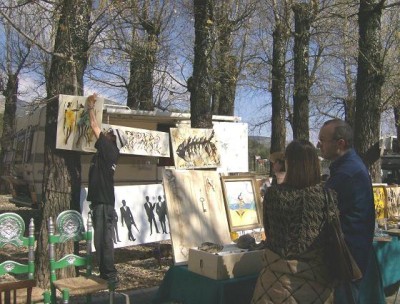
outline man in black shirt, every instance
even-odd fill
[[[126,139],[122,131],[117,129],[111,129],[105,133],[102,132],[97,122],[94,110],[94,106],[96,101],[96,95],[94,94],[87,98],[87,109],[89,113],[90,125],[97,140],[95,144],[97,152],[93,157],[90,165],[89,174],[89,180],[87,200],[91,202],[91,208],[93,213],[94,243],[99,264],[100,277],[115,285],[118,283],[117,271],[114,264],[113,225],[114,215],[115,200],[114,189],[114,172],[116,168],[116,163],[119,156],[119,151],[126,143]]]

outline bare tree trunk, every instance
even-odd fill
[[[11,175],[10,167],[5,165],[4,160],[6,153],[12,150],[13,142],[12,138],[15,132],[15,118],[17,105],[18,77],[14,74],[10,74],[4,91],[5,101],[5,106],[3,120],[3,131],[1,139],[0,168],[1,175]],[[0,190],[1,193],[5,193],[7,189],[2,187]],[[5,185],[4,183],[0,183],[0,185]]]
[[[191,110],[191,126],[194,128],[212,128],[211,96],[212,78],[212,73],[211,56],[213,45],[213,28],[214,24],[213,13],[213,0],[194,0],[195,32],[194,58],[193,71],[193,75],[188,82],[188,87],[191,94],[190,98]]]
[[[358,65],[356,89],[355,144],[356,149],[360,154],[365,162],[369,167],[373,182],[381,182],[380,163],[379,159],[380,155],[379,145],[380,131],[380,123],[381,111],[380,106],[383,81],[383,68],[382,47],[380,41],[382,5],[384,1],[377,1],[361,0],[359,10],[359,44]]]
[[[127,105],[135,109],[147,110],[150,111],[154,110],[153,91],[153,75],[156,64],[157,53],[159,49],[159,36],[161,32],[162,20],[162,8],[154,14],[154,17],[150,17],[149,13],[151,2],[148,0],[141,2],[141,6],[139,7],[137,0],[132,0],[132,13],[137,21],[141,26],[146,36],[142,38],[135,32],[138,30],[133,24],[132,32],[133,44],[131,55],[130,74],[128,89],[128,98]]]
[[[64,0],[61,4],[60,16],[55,43],[54,52],[60,55],[53,55],[47,83],[48,101],[46,112],[45,145],[43,195],[44,205],[42,214],[43,218],[38,240],[36,252],[37,279],[41,287],[47,286],[49,281],[48,253],[47,246],[48,242],[47,227],[47,222],[50,217],[54,218],[61,212],[68,209],[80,210],[81,167],[80,152],[56,150],[55,148],[58,111],[58,99],[51,97],[61,94],[83,95],[83,74],[87,64],[88,34],[90,23],[90,14],[92,2],[88,0],[84,1],[76,0]],[[63,255],[74,250],[70,244],[66,244],[59,253]],[[69,275],[64,272],[61,276]]]
[[[233,44],[232,33],[234,29],[234,23],[229,19],[230,5],[232,5],[232,1],[221,2],[221,6],[217,7],[218,13],[218,18],[216,18],[218,40],[217,38],[216,57],[215,82],[214,87],[214,96],[212,104],[212,109],[214,114],[223,115],[234,115],[234,105],[238,73],[237,64],[237,57],[232,54]]]
[[[400,107],[398,106],[394,106],[393,108],[395,123],[396,133],[397,141],[396,139],[396,144],[393,145],[393,152],[398,153],[400,153],[400,147],[399,143],[400,137]]]
[[[352,78],[351,67],[349,60],[349,56],[348,52],[345,52],[344,57],[344,73],[345,83],[347,91],[347,96],[344,101],[345,116],[345,120],[354,130],[355,118],[355,112],[356,94],[354,88],[354,84],[355,80]],[[345,18],[343,24],[345,33],[349,31],[349,22],[347,18]],[[343,44],[345,47],[349,45],[348,36],[345,34],[343,40],[344,38]]]
[[[294,139],[309,139],[309,93],[310,83],[308,66],[309,62],[309,54],[308,50],[310,41],[310,28],[312,20],[311,5],[308,3],[296,3],[293,8],[295,19],[294,57],[294,83],[293,106],[293,135]]]
[[[285,96],[286,88],[286,50],[287,41],[289,37],[288,30],[284,20],[283,22],[277,20],[274,32],[273,33],[273,46],[272,69],[272,86],[271,90],[272,96],[272,117],[271,140],[271,147],[270,152],[284,151],[286,144],[286,127],[285,123],[286,113],[286,100]]]

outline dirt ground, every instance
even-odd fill
[[[160,243],[153,243],[138,245],[115,249],[115,259],[116,267],[118,271],[120,280],[120,285],[119,290],[132,290],[152,287],[160,285],[165,273],[173,262],[171,254],[171,246],[170,241],[164,241]],[[8,201],[11,196],[0,195],[0,214],[6,212],[15,212],[21,215],[25,220],[27,226],[29,222],[29,219],[33,217],[35,220],[35,227],[40,227],[38,221],[40,214],[38,210],[16,206]],[[7,258],[9,254],[5,253],[3,249],[0,249],[0,262]],[[94,274],[98,274],[98,269],[96,260],[95,259]],[[161,258],[159,253],[161,251]]]

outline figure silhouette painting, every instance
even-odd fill
[[[149,196],[147,196],[145,197],[146,201],[144,205],[145,210],[148,218],[148,220],[150,227],[150,235],[152,235],[153,223],[157,233],[160,233],[158,227],[156,223],[154,212],[155,206],[156,205],[154,202],[154,204],[149,201]]]
[[[120,209],[121,214],[121,218],[122,226],[124,226],[124,222],[125,223],[128,230],[128,238],[130,241],[134,241],[137,239],[133,236],[132,229],[132,225],[133,225],[139,233],[139,229],[137,227],[134,219],[130,209],[127,205],[126,207],[126,201],[124,200],[122,200],[122,205],[123,205]]]

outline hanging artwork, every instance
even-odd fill
[[[169,220],[167,212],[167,206],[162,184],[152,184],[150,185],[120,186],[115,186],[115,203],[114,216],[113,235],[114,247],[117,248],[165,240],[170,239]],[[87,187],[81,190],[81,211],[85,223],[90,210],[88,201],[86,201],[87,193]]]
[[[102,124],[102,130],[106,132],[109,128],[114,127],[121,129],[124,133],[127,139],[127,143],[120,151],[121,154],[143,155],[147,156],[164,157],[170,157],[169,133],[143,129],[126,127],[122,126],[117,126],[105,124]]]
[[[59,105],[57,125],[56,149],[60,149],[80,151],[91,152],[95,152],[96,150],[94,146],[96,139],[94,134],[90,126],[89,113],[86,106],[86,97],[65,95],[59,95]],[[101,125],[104,99],[98,96],[94,107],[94,111],[98,124]]]
[[[256,187],[256,182],[254,176],[221,176],[225,200],[225,204],[230,230],[233,231],[253,229],[262,227],[262,221],[260,215],[261,213],[258,193]]]
[[[215,171],[165,169],[163,173],[163,183],[167,202],[171,233],[175,264],[188,264],[189,249],[200,245],[205,242],[210,242],[218,244],[227,244],[231,243],[230,235],[223,200],[220,178],[219,174]]]
[[[387,217],[391,220],[396,220],[396,221],[400,220],[400,187],[398,186],[388,186],[386,187],[387,199]]]
[[[184,127],[179,128],[170,128],[172,145],[174,154],[175,169],[202,168],[217,168],[220,164],[219,144],[213,129],[199,129]]]
[[[375,215],[376,219],[382,219],[387,217],[387,197],[386,186],[382,185],[373,185],[374,204],[375,206]]]

